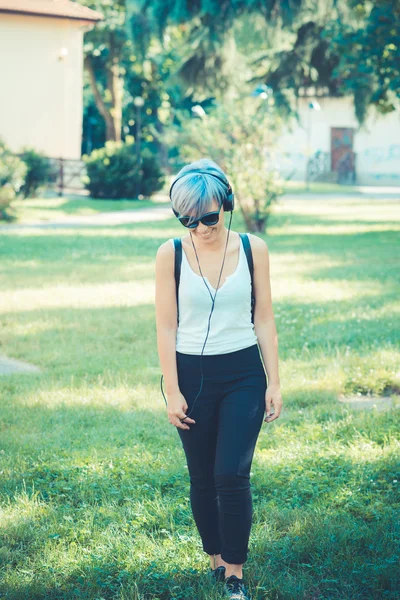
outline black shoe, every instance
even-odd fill
[[[214,570],[212,568],[210,571],[210,575],[211,579],[217,582],[221,582],[225,581],[225,574],[226,568],[226,567],[221,565]]]
[[[231,600],[250,600],[250,596],[245,586],[244,585],[243,580],[234,575],[232,575],[225,579],[225,590],[227,597]]]

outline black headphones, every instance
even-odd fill
[[[209,175],[217,179],[223,183],[227,189],[226,191],[226,195],[223,201],[223,207],[225,212],[232,212],[234,208],[234,194],[231,186],[228,180],[225,180],[221,177],[215,174],[211,173],[206,170],[198,169],[192,171],[190,170],[184,173],[176,179],[172,184],[170,188],[169,195],[171,202],[172,200],[172,191],[175,184],[182,178],[191,173],[196,173],[200,174]]]

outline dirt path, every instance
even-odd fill
[[[0,225],[0,230],[16,230],[30,228],[38,228],[42,229],[53,228],[92,227],[104,227],[150,221],[159,221],[171,218],[172,214],[169,206],[167,207],[153,207],[142,209],[127,210],[104,212],[89,216],[75,215],[67,216],[59,221],[48,221],[46,222],[40,221],[23,224],[18,224]]]
[[[21,361],[9,358],[3,355],[0,355],[0,376],[9,375],[20,373],[40,373],[41,371],[39,368],[31,364]]]

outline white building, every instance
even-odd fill
[[[299,110],[300,122],[293,124],[291,131],[287,130],[280,139],[281,158],[280,162],[283,172],[287,174],[294,171],[292,179],[305,181],[308,157],[313,156],[311,162],[314,167],[313,180],[321,166],[320,178],[333,181],[337,180],[336,173],[341,172],[343,182],[347,181],[351,182],[351,173],[345,173],[354,166],[355,182],[360,185],[400,185],[400,111],[394,112],[384,115],[370,115],[361,129],[355,117],[352,99],[348,97],[341,98],[325,97],[315,99],[303,97],[299,102]]]
[[[76,159],[81,157],[83,66],[83,33],[103,18],[101,14],[68,0],[0,0],[0,136],[14,152],[20,152],[23,146],[33,147],[50,157]]]

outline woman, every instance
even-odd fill
[[[282,409],[278,363],[278,342],[271,298],[268,248],[264,241],[253,235],[249,235],[254,267],[254,285],[255,307],[253,328],[251,305],[251,277],[240,235],[224,225],[224,212],[233,210],[233,194],[225,174],[212,160],[202,159],[183,168],[178,174],[170,190],[173,211],[189,233],[181,239],[182,257],[177,303],[174,240],[169,240],[159,247],[156,259],[156,311],[158,351],[165,384],[169,422],[176,427],[185,452],[190,479],[190,496],[192,511],[205,551],[210,557],[212,576],[219,581],[225,581],[225,591],[230,599],[247,600],[249,596],[243,581],[243,565],[246,561],[252,520],[252,499],[250,485],[250,470],[256,443],[263,421],[268,423],[278,418]]]

